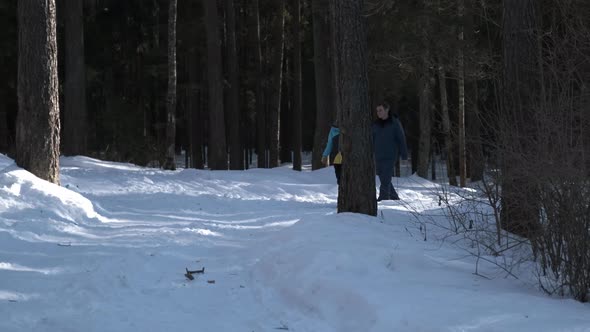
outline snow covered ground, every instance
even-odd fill
[[[0,331],[334,331],[590,331],[590,306],[566,299],[548,297],[524,279],[506,278],[492,266],[480,263],[478,271],[492,279],[475,275],[475,257],[465,256],[465,251],[432,235],[425,240],[410,211],[438,209],[437,198],[430,188],[435,185],[410,175],[393,181],[403,201],[380,203],[379,217],[336,213],[337,189],[332,169],[296,172],[287,167],[241,171],[180,170],[172,172],[80,157],[61,159],[61,187],[40,180],[16,166],[10,158],[0,155]],[[185,269],[196,270],[204,267],[206,271],[189,281],[184,275]]]

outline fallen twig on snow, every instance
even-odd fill
[[[186,269],[186,273],[184,274],[189,280],[193,280],[194,279],[193,274],[204,274],[205,268],[203,267],[202,269],[198,270],[194,270],[192,271],[187,268],[184,269]]]

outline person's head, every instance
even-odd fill
[[[377,117],[382,120],[386,120],[389,116],[390,105],[385,101],[377,105],[376,109],[377,113]]]

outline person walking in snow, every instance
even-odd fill
[[[339,126],[335,122],[330,129],[326,146],[323,152],[321,161],[324,165],[328,166],[328,161],[333,165],[338,185],[340,185],[341,170],[342,162],[342,156],[339,147]]]
[[[399,197],[391,182],[394,166],[401,155],[402,160],[408,160],[405,134],[402,126],[396,114],[390,114],[390,106],[386,101],[376,106],[377,118],[372,125],[372,129],[376,170],[380,180],[380,186],[379,195],[377,201],[388,200],[399,200]]]

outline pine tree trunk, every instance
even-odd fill
[[[176,33],[177,11],[177,0],[169,0],[168,31],[168,81],[167,104],[167,116],[166,139],[166,160],[163,169],[172,170],[176,170],[175,153],[176,129],[176,103],[177,99],[176,92],[177,81],[176,58]]]
[[[293,54],[291,54],[285,45],[285,53],[283,67],[283,76],[291,79],[284,79],[282,82],[280,116],[280,132],[279,143],[280,147],[279,152],[279,156],[281,163],[293,163],[293,137],[294,125],[293,102],[293,89],[292,62]]]
[[[203,148],[203,141],[202,108],[202,96],[201,89],[196,87],[194,82],[189,88],[188,95],[189,93],[187,109],[190,115],[191,137],[191,155],[192,167],[198,169],[204,169]]]
[[[464,52],[463,48],[464,44],[464,39],[463,22],[460,23],[458,56],[458,79],[459,101],[458,141],[459,145],[459,163],[460,187],[466,187],[466,159],[467,157],[465,135],[465,69]],[[458,14],[460,22],[463,18],[464,14],[464,6],[463,1],[460,1]]]
[[[236,30],[236,24],[234,0],[225,0],[226,9],[227,13],[226,17],[227,37],[227,56],[228,64],[229,88],[227,109],[229,129],[230,167],[231,170],[244,170],[243,150],[240,126],[241,122],[239,93],[240,95],[238,58],[237,53]]]
[[[428,50],[428,46],[424,46],[422,57],[421,72],[419,82],[419,100],[420,104],[419,108],[419,127],[420,127],[418,160],[417,175],[426,179],[428,178],[429,165],[431,152],[432,120],[431,97],[431,89],[429,64],[430,54]]]
[[[454,167],[453,140],[451,129],[451,125],[449,113],[446,80],[446,73],[443,66],[439,64],[438,71],[441,106],[441,114],[442,126],[445,143],[445,149],[447,172],[450,185],[457,186],[456,172]]]
[[[59,184],[60,127],[59,114],[57,64],[56,19],[56,13],[55,0],[42,1],[32,0],[18,0],[18,7],[18,99],[19,108],[16,129],[16,164],[42,179]]]
[[[301,15],[300,0],[294,0],[293,12],[294,56],[293,78],[294,76],[293,89],[294,100],[293,107],[293,155],[293,169],[299,171],[302,169],[302,116],[302,79],[301,48]]]
[[[467,113],[467,121],[469,134],[466,136],[469,137],[469,171],[471,182],[481,181],[483,179],[484,167],[484,159],[481,134],[481,121],[479,111],[478,85],[476,80],[471,85],[473,89],[472,93],[474,100],[473,104],[471,107],[472,111]]]
[[[9,150],[8,141],[9,130],[8,127],[8,112],[6,111],[6,107],[3,101],[0,105],[0,151],[5,153]],[[0,100],[6,100],[4,92],[0,90]]]
[[[502,228],[510,232],[529,238],[538,229],[538,202],[535,195],[535,179],[524,156],[534,150],[535,122],[534,112],[535,102],[540,100],[541,92],[539,70],[537,62],[539,50],[537,30],[540,25],[539,19],[538,4],[536,0],[504,0],[503,34],[504,51],[503,64],[504,72],[503,89],[503,110],[501,118],[503,129],[501,138],[503,163],[502,170],[502,213],[501,218]]]
[[[315,170],[324,167],[321,161],[322,153],[324,149],[329,132],[331,123],[336,119],[336,114],[333,75],[333,67],[331,64],[333,51],[330,43],[331,25],[329,11],[330,0],[312,0],[313,29],[314,51],[314,62],[316,97],[316,116],[312,160],[312,169]]]
[[[468,154],[467,159],[467,173],[471,182],[477,182],[483,180],[485,162],[485,158],[483,153],[482,138],[482,119],[479,108],[479,100],[478,77],[472,77],[468,84],[467,94],[472,96],[473,103],[467,105],[468,112],[466,114],[466,121],[467,125],[466,130],[466,149]],[[470,13],[465,18],[464,36],[469,42],[476,41],[479,37],[479,31],[475,26],[476,15],[479,4],[475,2],[467,2],[466,12]],[[465,1],[461,0],[463,5],[465,5]]]
[[[85,71],[84,40],[83,2],[78,0],[64,0],[65,28],[65,79],[64,90],[65,106],[63,123],[62,144],[64,155],[83,155],[87,154],[87,123]]]
[[[377,212],[375,177],[371,127],[372,119],[368,96],[366,19],[363,15],[363,3],[355,0],[331,0],[333,23],[332,43],[334,51],[334,71],[336,86],[336,103],[340,128],[340,145],[343,156],[342,173],[338,196],[338,212],[355,212],[375,216]]]
[[[240,95],[239,99],[241,111],[240,135],[242,142],[242,161],[243,169],[249,169],[251,162],[249,157],[251,152],[255,146],[256,129],[255,122],[255,103],[252,102],[253,96],[255,102],[255,93],[258,80],[253,77],[256,59],[253,56],[255,53],[252,47],[252,37],[256,34],[250,32],[256,29],[256,25],[251,24],[252,1],[240,0],[235,1],[236,17],[236,43],[239,74]],[[254,95],[249,94],[254,92]]]
[[[252,0],[252,26],[254,26],[253,32],[253,47],[255,51],[255,56],[254,60],[256,64],[256,72],[259,78],[256,84],[256,138],[257,164],[258,168],[267,168],[267,161],[266,154],[268,146],[266,138],[266,116],[267,118],[266,109],[267,109],[265,99],[264,90],[264,82],[265,82],[262,63],[263,63],[261,44],[261,39],[259,5],[259,0]]]
[[[458,125],[459,165],[459,169],[460,187],[466,187],[467,170],[466,161],[467,157],[466,144],[466,135],[465,112],[465,89],[464,68],[463,53],[460,49],[459,62],[459,79],[458,77],[459,107],[458,114],[459,118]]]
[[[189,127],[190,167],[200,169],[204,169],[203,148],[203,139],[204,133],[203,126],[204,120],[203,111],[202,94],[204,82],[204,76],[201,68],[199,56],[196,49],[192,48],[186,55],[186,62],[188,79],[187,90],[187,101],[186,110],[189,119],[187,125]],[[197,33],[190,33],[188,38],[188,43],[197,43],[200,38]],[[195,15],[194,10],[191,8],[188,16]]]
[[[280,109],[282,93],[282,79],[284,47],[284,18],[285,0],[269,0],[269,5],[271,5],[273,18],[271,23],[270,48],[271,62],[270,60],[271,72],[271,76],[268,87],[268,116],[269,124],[267,128],[269,132],[269,167],[279,167],[279,139],[280,133],[279,129],[280,119]]]
[[[216,0],[204,0],[204,10],[207,34],[207,56],[208,84],[209,125],[208,160],[208,165],[211,170],[227,170],[227,157],[224,115],[222,76],[222,62],[219,31],[219,20]]]

